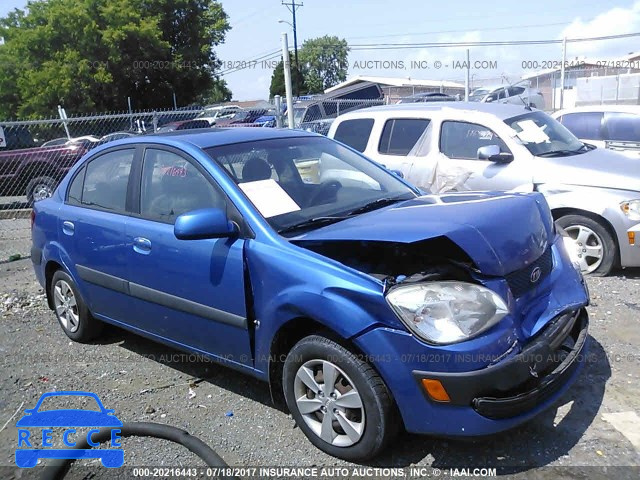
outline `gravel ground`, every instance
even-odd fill
[[[46,306],[44,296],[34,278],[29,260],[0,264],[0,348],[2,363],[0,375],[0,477],[30,478],[42,469],[20,470],[12,468],[17,435],[15,424],[25,408],[31,408],[42,393],[54,390],[83,390],[96,392],[106,407],[114,409],[121,421],[149,421],[165,423],[185,429],[218,451],[230,466],[353,466],[323,454],[309,443],[287,412],[272,406],[267,385],[210,362],[189,360],[189,356],[110,326],[101,341],[87,346],[70,342]],[[386,454],[369,465],[403,467],[424,466],[445,477],[455,475],[454,468],[502,468],[506,478],[639,478],[640,457],[638,436],[634,437],[633,422],[638,420],[640,398],[637,384],[640,373],[640,271],[621,271],[616,277],[587,279],[592,296],[589,361],[574,386],[552,409],[514,430],[475,442],[448,440],[402,434]],[[202,461],[184,449],[159,439],[123,439],[126,466],[203,466]],[[97,461],[83,461],[86,468],[78,466],[71,469],[75,477],[114,478],[123,474],[97,466]]]

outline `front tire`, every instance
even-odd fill
[[[84,343],[94,339],[100,334],[103,328],[103,323],[93,317],[90,313],[85,303],[79,294],[76,286],[72,278],[64,271],[58,269],[53,276],[50,288],[50,295],[52,299],[56,316],[60,325],[67,336],[74,341]]]
[[[570,237],[565,239],[565,245],[571,260],[578,263],[583,274],[589,274],[597,276],[606,276],[615,268],[618,252],[616,243],[612,235],[604,225],[588,217],[580,215],[568,215],[558,219],[557,222]]]
[[[362,461],[373,457],[379,453],[396,434],[400,423],[396,416],[396,407],[385,384],[372,367],[350,351],[332,340],[318,335],[313,335],[302,339],[291,349],[285,361],[283,372],[283,385],[286,402],[296,423],[312,443],[327,454],[349,461]]]

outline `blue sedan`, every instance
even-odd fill
[[[69,172],[52,197],[34,205],[32,262],[65,335],[82,343],[97,337],[104,323],[117,325],[168,345],[207,356],[269,383],[275,398],[284,399],[298,425],[313,444],[330,455],[358,462],[378,454],[402,426],[410,432],[455,436],[486,435],[516,426],[551,406],[574,381],[583,362],[587,339],[587,292],[582,276],[570,261],[542,194],[472,193],[424,195],[396,175],[338,142],[303,131],[268,129],[219,129],[154,135],[115,141],[92,150]]]

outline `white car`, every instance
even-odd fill
[[[509,103],[517,105],[528,105],[534,108],[543,110],[545,107],[544,97],[540,91],[531,88],[518,85],[500,85],[496,86],[479,87],[472,91],[469,97],[469,101],[487,103]]]
[[[634,158],[640,158],[640,106],[634,105],[593,105],[564,109],[556,112],[551,115],[560,122],[582,141],[592,144],[600,148],[606,148],[623,153]]]
[[[391,170],[398,171],[411,183],[431,193],[440,193],[453,190],[497,190],[538,191],[545,195],[557,223],[566,231],[569,255],[584,273],[607,274],[619,265],[623,267],[640,267],[640,170],[636,161],[618,153],[584,144],[558,122],[543,112],[522,106],[463,102],[390,105],[363,109],[339,116],[331,126],[328,136],[348,145]]]

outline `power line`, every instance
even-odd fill
[[[467,33],[471,31],[468,29],[462,29],[460,30],[445,30],[425,32],[418,32],[395,34],[391,34],[371,36],[351,37],[346,37],[347,40],[351,39],[386,38],[409,36],[418,36],[435,34],[454,33]],[[523,25],[500,27],[496,27],[475,29],[471,30],[474,32],[485,31],[494,31],[509,30],[527,28],[536,28],[554,26],[561,26],[568,25],[572,22],[560,22],[556,23],[539,24],[527,25]]]
[[[462,47],[485,46],[505,46],[528,45],[555,44],[563,43],[563,39],[548,39],[546,40],[527,40],[505,41],[478,41],[456,42],[399,43],[382,43],[360,44],[353,44],[348,47],[352,50],[377,50],[400,49],[423,48],[441,48]],[[640,32],[634,33],[584,38],[567,39],[567,43],[574,43],[618,39],[636,37],[640,36]]]

